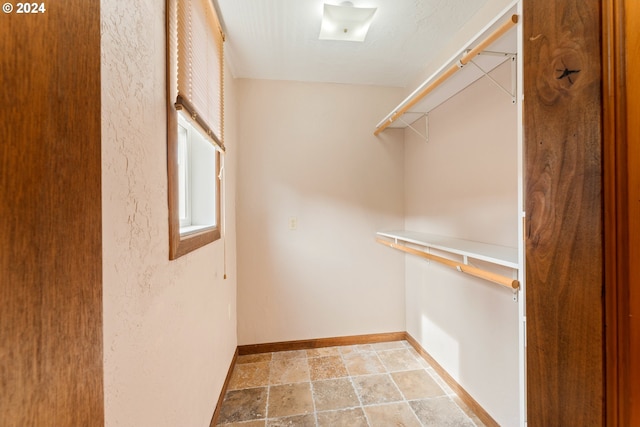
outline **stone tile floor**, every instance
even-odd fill
[[[229,427],[277,427],[292,426],[367,427],[412,426],[463,427],[484,426],[481,422],[458,398],[419,354],[405,341],[257,354],[238,357],[220,412],[218,425]]]

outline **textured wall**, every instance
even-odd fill
[[[429,141],[420,140],[407,130],[405,145],[406,229],[513,247],[518,247],[517,160],[517,110],[511,99],[484,77],[429,114]],[[406,262],[407,331],[503,426],[518,425],[518,304],[512,301],[512,291],[495,284],[471,277],[431,262],[408,256]],[[491,75],[508,86],[510,80],[510,63],[505,63]],[[500,268],[497,272],[510,276],[513,270]]]
[[[403,221],[403,148],[401,131],[389,131],[379,138],[372,136],[375,125],[400,98],[401,90],[367,86],[246,80],[238,80],[238,89],[242,112],[243,125],[239,131],[240,145],[238,172],[238,322],[239,343],[246,344],[395,331],[404,331],[404,276],[402,256],[375,242],[375,231],[384,228],[401,228]],[[291,217],[297,218],[297,230],[290,231],[288,222]]]
[[[107,426],[147,426],[208,425],[236,346],[235,294],[235,233],[233,197],[227,197],[226,281],[222,278],[225,270],[225,249],[222,239],[174,261],[168,261],[168,240],[165,101],[165,29],[164,0],[144,1],[102,0],[102,103],[103,233],[105,422]],[[229,81],[227,97],[227,121],[226,194],[234,195],[234,129],[233,82]]]

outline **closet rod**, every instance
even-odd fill
[[[396,120],[411,108],[434,89],[450,77],[457,71],[465,65],[479,53],[498,39],[514,26],[518,21],[518,15],[514,14],[508,19],[485,39],[476,46],[464,54],[458,62],[454,64],[441,75],[428,85],[421,90],[418,94],[412,97],[400,108],[391,115],[388,120],[378,126],[374,132],[374,135],[378,135]]]
[[[434,255],[402,245],[379,238],[377,238],[376,241],[392,248],[441,263],[457,270],[474,276],[486,280],[490,281],[509,288],[513,290],[519,289],[519,280],[513,279],[475,267],[466,264],[462,264],[446,258]]]

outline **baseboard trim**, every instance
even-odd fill
[[[283,351],[301,350],[337,346],[366,344],[405,340],[415,349],[418,354],[426,360],[429,364],[456,394],[465,405],[488,427],[499,427],[499,425],[489,414],[420,344],[420,343],[407,332],[393,332],[387,333],[325,338],[280,342],[237,346],[211,420],[210,427],[215,427],[218,420],[220,411],[238,356]]]
[[[336,346],[353,345],[405,340],[406,332],[392,332],[390,333],[384,333],[338,337],[279,342],[238,346],[238,355],[245,355],[264,353],[282,351],[302,350]]]
[[[215,427],[219,419],[221,406],[227,391],[228,386],[230,381],[233,370],[235,367],[238,356],[238,348],[236,347],[234,354],[222,388],[210,423],[210,427]]]
[[[499,427],[499,425],[479,403],[440,365],[420,344],[420,343],[408,333],[405,333],[405,338],[411,345],[429,364],[456,394],[465,405],[488,427]]]

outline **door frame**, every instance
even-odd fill
[[[638,314],[640,314],[640,268],[632,262],[640,253],[640,193],[640,132],[632,126],[639,111],[637,97],[640,93],[640,60],[632,52],[639,53],[640,35],[630,30],[640,24],[640,9],[635,0],[605,0],[602,7],[603,117],[603,198],[604,207],[605,355],[606,425],[611,426],[640,425],[640,409],[631,403],[640,401],[640,369],[631,362],[640,358]]]

